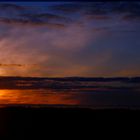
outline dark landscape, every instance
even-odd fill
[[[0,99],[1,103],[0,107],[0,134],[5,137],[10,135],[13,136],[22,136],[23,138],[28,135],[33,135],[37,134],[46,135],[46,127],[55,126],[57,130],[60,125],[67,125],[63,127],[65,127],[73,124],[82,125],[92,124],[104,122],[111,121],[115,122],[120,121],[124,122],[139,121],[140,115],[140,78],[136,77],[126,78],[128,77],[100,78],[77,77],[55,78],[19,77],[0,77]],[[43,95],[43,99],[39,95]],[[14,99],[16,95],[18,98]],[[24,102],[21,101],[23,97]]]
[[[77,129],[81,128],[83,131],[89,127],[92,132],[92,128],[95,128],[97,132],[96,126],[100,127],[98,126],[108,127],[103,125],[106,123],[109,125],[109,123],[116,124],[118,123],[118,125],[122,123],[122,124],[139,123],[140,114],[140,110],[122,109],[94,109],[94,110],[86,108],[55,108],[50,107],[38,108],[34,108],[14,107],[10,107],[8,108],[1,108],[0,111],[1,116],[0,117],[0,137],[9,138],[9,136],[13,138],[18,138],[22,136],[22,139],[27,139],[29,136],[34,137],[38,136],[43,138],[47,138],[51,134],[48,132],[57,132],[67,129],[66,132],[69,129],[73,128],[72,132],[71,133],[77,132]],[[103,128],[100,128],[100,132],[101,130]],[[61,125],[61,129],[60,131],[60,127]],[[56,136],[52,136],[50,137],[54,137]]]

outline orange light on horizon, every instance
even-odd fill
[[[49,90],[9,90],[5,89],[7,90],[0,90],[0,104],[2,105],[15,104],[13,105],[20,104],[30,104],[39,105],[43,104],[50,105],[75,105],[79,104],[79,101],[75,99],[73,94],[66,94],[65,92],[57,93],[53,91]]]

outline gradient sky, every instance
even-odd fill
[[[94,77],[131,76],[140,76],[140,6],[140,2],[105,2],[83,3],[50,2],[43,3],[39,2],[27,2],[17,3],[19,2],[4,3],[0,2],[0,76],[30,76],[53,77],[82,76]]]

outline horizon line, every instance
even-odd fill
[[[0,78],[42,78],[43,79],[48,78],[52,79],[50,78],[111,78],[109,79],[114,78],[131,78],[129,79],[134,78],[140,78],[140,76],[98,76],[94,77],[93,75],[92,77],[86,76],[66,76],[62,77],[58,76],[54,77],[49,77],[45,76],[47,77],[43,76],[45,77],[39,76],[0,76]]]

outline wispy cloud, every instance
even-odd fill
[[[28,64],[30,65],[24,64],[8,64],[0,63],[0,67],[36,67],[38,65],[34,64]]]
[[[24,67],[26,65],[18,64],[0,64],[0,67]]]
[[[58,29],[65,28],[65,25],[63,24],[55,23],[51,23],[39,21],[34,21],[26,19],[14,19],[4,18],[0,18],[0,23],[12,25],[17,26],[30,26],[28,27],[35,26],[45,26],[51,29],[51,28]]]

